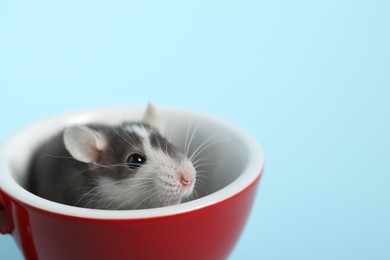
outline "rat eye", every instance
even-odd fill
[[[135,153],[130,155],[127,160],[127,164],[130,169],[135,169],[139,167],[143,164],[145,163],[146,159],[145,157],[139,154]]]

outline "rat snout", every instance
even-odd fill
[[[179,169],[178,170],[178,175],[180,179],[180,183],[184,186],[190,186],[194,184],[195,180],[195,170],[193,167],[185,166],[187,167],[182,167]]]

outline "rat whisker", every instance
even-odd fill
[[[147,193],[151,193],[149,195],[145,197],[141,200],[135,205],[134,205],[133,209],[137,209],[143,204],[150,198],[155,195],[159,192],[158,187],[154,187],[152,190],[148,190]],[[146,205],[143,207],[141,208],[147,208]],[[145,193],[143,193],[142,195],[143,197]]]
[[[183,149],[185,157],[186,156],[188,155],[186,153],[188,141],[190,129],[190,126],[188,126],[187,129],[185,140]]]
[[[187,128],[185,140],[183,150],[185,156],[187,156],[187,152],[186,154],[189,138],[190,131],[191,129],[192,123],[191,121]]]
[[[78,206],[81,201],[88,196],[94,191],[99,188],[101,187],[97,186],[95,187],[94,187],[87,192],[83,194],[80,198],[75,204],[75,206]]]
[[[158,206],[159,205],[159,201],[155,195],[156,195],[160,192],[158,190],[156,191],[148,196],[148,197],[144,199],[144,203],[145,202],[149,199],[152,198],[152,200],[151,200],[146,204],[145,204],[143,208],[149,208],[150,206],[152,207],[156,207],[156,203],[155,203],[156,201]]]
[[[215,164],[211,163],[201,163],[197,165],[194,165],[194,169],[195,168],[197,173],[199,173],[201,169],[205,169],[203,168],[207,166],[212,166]]]
[[[48,154],[44,154],[40,155],[39,159],[41,159],[45,157],[47,157],[59,159],[69,159],[76,160],[71,156],[63,156]]]
[[[191,163],[195,166],[194,167],[198,165],[204,164],[204,163],[212,165],[215,165],[215,161],[208,157],[206,157],[198,159],[194,162]]]
[[[138,186],[142,186],[147,184],[149,183],[153,183],[153,178],[142,178],[142,180],[146,180],[146,182],[140,183],[137,184],[139,185],[131,185],[131,181],[137,181],[133,179],[120,180],[115,182],[107,183],[102,184],[90,190],[86,193],[80,199],[77,204],[79,204],[81,200],[88,196],[90,200],[95,198],[101,194],[102,194],[116,185],[121,184],[125,184],[129,185],[129,189],[134,189]],[[92,191],[93,192],[96,191],[95,194],[92,195]],[[123,191],[122,193],[116,195],[122,195]],[[125,192],[127,191],[126,189]]]
[[[84,170],[78,172],[75,174],[81,174],[85,172],[92,171],[98,169],[104,168],[112,170],[114,169],[110,168],[110,166],[118,166],[118,167],[120,166],[127,167],[127,164],[126,166],[124,165],[106,165],[96,164],[96,166],[87,168]]]
[[[212,158],[213,154],[210,152],[206,152],[202,153],[202,155],[195,159],[194,157],[192,161],[192,162],[194,165],[198,163],[200,161],[208,161],[213,162],[214,160]]]
[[[195,187],[194,188],[194,193],[195,191],[197,195],[196,198],[202,197],[198,194],[203,194],[204,197],[205,194],[209,194],[207,186],[205,183],[199,181]]]
[[[200,125],[199,121],[195,126],[193,131],[192,132],[190,139],[188,141],[187,146],[185,150],[185,154],[188,158],[190,156],[188,156],[190,148],[195,136],[196,131],[197,132]]]
[[[202,170],[204,171],[200,171],[199,174],[196,175],[196,179],[197,181],[206,180],[204,181],[209,182],[211,173],[210,171]]]
[[[220,138],[214,141],[208,140],[211,138],[208,138],[200,145],[198,147],[193,153],[190,158],[191,162],[192,160],[196,160],[194,159],[201,154],[207,149],[213,146],[226,140],[227,139],[221,138]]]
[[[104,196],[104,199],[99,198],[99,208],[106,208],[110,209],[112,204],[117,203],[117,197],[124,193],[124,191],[121,191],[123,192],[112,194],[109,195],[111,196]],[[96,194],[94,194],[94,198],[95,197],[99,195],[104,194],[107,192],[107,189],[109,190],[108,192],[112,192],[111,187],[112,189],[112,185],[108,185],[104,187]],[[142,183],[138,186],[143,186],[146,184]],[[129,189],[130,191],[134,189]],[[126,191],[128,191],[127,189]]]
[[[195,200],[196,199],[200,197],[198,191],[197,186],[196,184],[191,194],[187,197],[187,201]]]
[[[145,178],[141,179],[137,179],[138,182],[138,180],[142,180],[145,182],[138,183],[135,185],[129,185],[129,188],[120,193],[118,194],[120,195],[127,194],[130,196],[126,196],[137,200],[137,197],[143,196],[144,193],[148,193],[155,189],[156,188],[155,186],[152,190],[151,187],[153,185],[155,181],[155,179],[151,178]],[[138,196],[134,196],[130,194],[134,194],[133,193]],[[140,191],[142,192],[140,195]]]

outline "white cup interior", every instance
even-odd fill
[[[38,197],[25,189],[30,159],[32,154],[37,147],[68,125],[76,123],[102,123],[110,125],[114,125],[124,121],[140,120],[146,107],[142,106],[134,106],[130,107],[116,107],[88,110],[55,117],[42,121],[24,129],[7,140],[2,146],[0,152],[0,188],[15,198],[33,206],[49,211],[67,215],[92,218],[108,218],[112,219],[125,218],[142,218],[162,216],[186,212],[213,204],[228,198],[244,189],[258,177],[264,166],[264,157],[256,141],[239,128],[229,123],[199,113],[177,109],[167,108],[157,108],[163,128],[164,135],[180,150],[184,152],[186,142],[190,144],[187,154],[200,153],[195,159],[201,160],[198,168],[199,184],[197,188],[198,198],[178,205],[144,210],[100,210],[75,207],[54,202]]]

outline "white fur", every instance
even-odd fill
[[[135,125],[129,124],[125,126],[125,130],[127,130],[129,132],[137,134],[138,136],[142,138],[143,142],[149,142],[149,134],[150,134],[145,127],[137,125]]]

